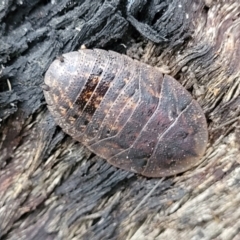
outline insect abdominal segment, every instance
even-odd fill
[[[56,121],[63,129],[68,134],[85,145],[92,151],[117,167],[139,173],[149,177],[158,177],[174,175],[187,170],[196,164],[205,150],[208,136],[205,117],[199,105],[191,96],[178,82],[168,75],[164,75],[157,69],[114,52],[96,49],[91,51],[87,49],[68,53],[63,55],[64,61],[55,60],[46,73],[45,82],[48,88],[43,89],[49,109]]]

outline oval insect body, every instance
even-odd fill
[[[85,49],[78,52],[71,52],[63,55],[63,61],[56,60],[52,63],[45,76],[45,83],[48,87],[44,88],[44,94],[50,111],[58,124],[64,131],[75,139],[81,142],[97,155],[105,159],[114,166],[150,177],[158,177],[169,176],[186,171],[198,163],[206,148],[208,137],[206,120],[202,110],[199,105],[183,87],[172,77],[162,74],[158,69],[139,62],[114,52],[96,49],[92,50]]]

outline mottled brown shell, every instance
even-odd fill
[[[157,69],[114,52],[96,49],[92,50],[85,49],[78,52],[71,52],[63,55],[63,60],[56,59],[51,65],[46,74],[44,93],[48,107],[56,121],[66,133],[81,142],[97,155],[105,159],[112,165],[150,177],[160,177],[173,175],[183,172],[196,165],[205,151],[208,138],[206,119],[200,106],[178,82],[168,75],[164,75]]]

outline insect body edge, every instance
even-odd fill
[[[45,76],[45,83],[48,87],[43,91],[50,111],[58,125],[68,134],[85,145],[96,154],[104,158],[114,166],[141,174],[150,177],[158,177],[169,176],[186,171],[198,163],[206,148],[208,137],[206,119],[200,106],[182,86],[174,79],[167,75],[163,75],[159,70],[120,54],[97,49],[91,50],[87,49],[68,53],[63,55],[63,61],[56,60],[52,63]]]

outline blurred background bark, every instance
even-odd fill
[[[60,0],[43,1],[39,0],[8,0],[0,2],[0,135],[0,239],[172,239],[240,239],[240,95],[240,5],[238,1],[205,0],[84,0],[80,1]],[[161,69],[174,77],[187,88],[203,108],[207,118],[210,138],[207,150],[200,165],[196,168],[180,175],[165,179],[148,179],[138,175],[114,168],[105,161],[93,155],[83,146],[66,135],[55,124],[46,106],[41,87],[44,74],[52,61],[63,53],[79,49],[83,43],[88,48],[95,47],[119,52]]]

